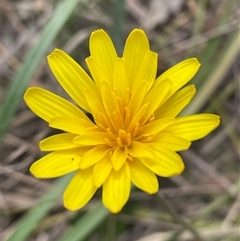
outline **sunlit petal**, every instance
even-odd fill
[[[107,179],[104,183],[103,186],[103,203],[111,212],[116,213],[120,211],[123,207],[129,198],[131,184],[129,167],[128,166],[126,162],[119,171],[112,170]]]
[[[68,133],[61,133],[63,134],[59,134],[51,136],[41,141],[39,145],[41,150],[44,151],[64,150],[68,149],[75,148],[79,147],[79,145],[74,143],[73,140],[77,135],[76,134]]]
[[[124,106],[126,106],[126,105],[128,101],[128,96],[129,82],[130,82],[127,75],[125,60],[122,58],[118,58],[115,62],[114,68],[113,83],[113,91],[114,89],[117,93],[117,96],[121,99]]]
[[[32,164],[30,168],[30,171],[35,177],[40,178],[52,178],[61,176],[76,170],[79,169],[79,163],[81,159],[80,151],[77,149],[69,149],[71,150],[56,151],[49,154],[43,157],[37,161]]]
[[[180,156],[176,153],[172,151],[160,147],[156,147],[155,150],[155,157],[150,159],[151,158],[146,157],[140,158],[141,161],[145,166],[158,175],[164,177],[169,177],[171,176],[178,175],[183,172],[184,168],[184,164]]]
[[[170,95],[172,94],[183,86],[192,79],[197,72],[200,67],[201,64],[199,62],[196,58],[189,58],[191,59],[187,59],[177,64],[170,68],[161,75],[156,79],[156,83],[164,81],[167,79],[171,81],[172,83],[171,89],[169,93]]]
[[[120,112],[119,106],[117,100],[108,83],[109,82],[104,81],[101,85],[102,99],[102,101],[106,111],[108,117],[111,122],[112,126],[116,129],[121,128],[123,125],[123,119],[121,115],[121,110]]]
[[[147,148],[147,145],[143,143],[134,141],[131,148],[128,149],[129,154],[134,157],[147,157],[151,158],[155,156],[154,155],[152,151],[148,146]]]
[[[107,81],[106,77],[104,77],[104,75],[101,69],[98,65],[96,61],[94,60],[92,56],[89,56],[89,57],[85,59],[87,65],[92,77],[94,81],[98,87],[99,91],[101,88],[101,82],[103,81]]]
[[[48,62],[51,69],[56,78],[62,86],[75,102],[83,108],[89,112],[90,110],[88,105],[84,97],[83,92],[87,87],[95,91],[96,91],[96,87],[91,79],[83,69],[67,54],[63,50],[55,49],[48,57]]]
[[[79,209],[86,205],[96,192],[97,188],[93,183],[92,176],[92,172],[93,172],[92,168],[88,168],[83,170],[79,170],[72,179],[70,183],[68,185],[65,191],[63,196],[64,202],[64,206],[68,209],[72,211],[78,210]]]
[[[112,154],[111,159],[112,165],[115,171],[118,171],[122,166],[125,162],[127,158],[128,153],[126,148],[121,149],[118,145],[114,150]]]
[[[82,169],[88,168],[89,167],[98,162],[105,157],[109,150],[106,145],[97,145],[83,155],[81,160],[80,167]]]
[[[139,29],[134,29],[129,35],[126,41],[123,53],[123,58],[125,59],[126,63],[128,76],[130,81],[130,84],[133,85],[132,81],[136,79],[136,76],[142,61],[145,55],[149,50],[150,48],[148,39],[146,35],[143,30]],[[132,89],[132,86],[129,87]]]
[[[50,127],[54,128],[68,132],[75,134],[85,134],[90,132],[90,129],[88,128],[92,128],[95,126],[89,121],[84,120],[86,119],[81,119],[73,117],[55,117],[50,120],[49,125]]]
[[[85,99],[87,100],[90,110],[91,114],[92,114],[97,125],[103,128],[107,127],[106,126],[104,119],[103,121],[103,116],[107,116],[105,109],[102,102],[97,98],[94,92],[90,89],[86,89],[84,92]]]
[[[109,86],[113,86],[113,79],[114,65],[115,61],[117,58],[117,54],[114,46],[110,38],[106,32],[104,30],[100,29],[100,30],[95,31],[91,34],[90,41],[90,53],[92,57],[100,68],[103,75],[106,80],[111,85]]]
[[[81,146],[92,146],[97,145],[106,144],[106,140],[105,140],[108,136],[106,132],[92,132],[92,134],[86,134],[80,135],[74,138],[73,142]]]
[[[194,85],[190,85],[178,91],[174,94],[156,110],[154,114],[156,119],[161,118],[171,118],[175,117],[187,106],[194,96],[196,92],[195,86]]]
[[[154,173],[144,165],[142,164],[140,160],[136,159],[135,159],[132,161],[128,162],[130,168],[131,176],[131,180],[134,185],[140,189],[150,194],[156,193],[159,189],[158,179]]]
[[[220,120],[219,116],[211,114],[195,114],[197,115],[193,115],[184,117],[180,117],[176,118],[176,122],[173,125],[166,128],[165,131],[188,140],[191,141],[197,140],[202,138],[208,134],[215,129],[219,125],[220,121]]]
[[[139,109],[139,107],[141,107],[144,97],[145,98],[149,85],[150,84],[146,81],[142,81],[139,85],[139,87],[133,92],[129,102],[128,107],[130,111],[134,116]]]
[[[106,155],[103,159],[94,165],[93,174],[93,182],[96,187],[98,187],[102,186],[105,181],[108,177],[112,169],[112,165],[110,160],[110,156],[108,155]]]
[[[142,136],[155,135],[166,128],[170,125],[173,125],[175,123],[175,119],[161,119],[154,121],[150,122],[147,124],[143,126],[139,129],[139,136]]]
[[[140,118],[141,122],[145,123],[160,105],[161,103],[165,102],[166,98],[167,97],[169,92],[172,85],[173,84],[169,81],[167,80],[161,83],[155,85],[149,92],[145,99],[144,98],[144,103],[149,103],[147,111],[141,119]],[[160,91],[162,92],[159,92]]]
[[[130,89],[134,92],[139,87],[139,83],[141,83],[141,81],[147,81],[148,85],[148,90],[150,89],[156,77],[157,67],[158,55],[155,53],[151,51],[148,51],[145,55],[140,65],[136,76],[134,82],[133,80],[132,89]]]
[[[74,105],[68,101],[53,93],[44,89],[37,87],[29,87],[24,95],[24,99],[31,110],[44,120],[48,122],[53,118],[55,117],[64,116],[74,117],[82,119],[89,120],[87,116],[78,108]]]
[[[147,144],[149,147],[154,148],[157,146],[160,146],[170,150],[177,151],[187,150],[190,147],[191,143],[189,140],[183,138],[170,133],[165,132],[161,132],[152,139],[151,141],[152,142]]]

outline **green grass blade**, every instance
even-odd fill
[[[111,33],[112,39],[117,50],[120,57],[122,54],[123,45],[122,42],[122,36],[123,32],[126,12],[125,4],[125,0],[119,0],[115,2],[114,7],[113,25],[111,29]],[[121,49],[121,53],[120,51]]]
[[[104,207],[100,201],[98,201],[98,202],[94,208],[86,213],[86,214],[77,220],[72,228],[67,232],[66,232],[64,236],[57,241],[78,241],[85,240],[88,235],[98,226],[99,226],[109,213],[109,211]]]
[[[19,222],[16,227],[13,234],[6,240],[9,241],[25,241],[28,236],[34,229],[38,224],[39,222],[48,212],[55,204],[57,200],[61,197],[63,191],[67,184],[70,180],[72,178],[72,174],[70,174],[56,181],[52,188],[42,197],[36,206],[31,209]]]
[[[36,43],[28,53],[26,57],[22,67],[12,82],[12,84],[7,94],[2,108],[1,117],[2,121],[0,129],[0,138],[2,138],[6,131],[17,108],[28,85],[31,79],[36,71],[38,67],[40,62],[46,54],[46,52],[54,39],[61,29],[75,8],[79,1],[80,0],[64,0],[57,6],[52,18],[43,30],[38,39]]]

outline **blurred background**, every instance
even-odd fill
[[[78,241],[82,240],[93,241],[211,241],[239,241],[239,157],[240,153],[239,138],[239,66],[239,33],[240,15],[239,0],[153,0],[149,1],[139,0],[66,0],[59,1],[35,0],[1,0],[1,37],[0,44],[1,50],[1,151],[1,240],[18,241]],[[180,153],[185,161],[186,169],[182,175],[171,178],[159,178],[161,188],[159,193],[168,203],[175,216],[174,218],[156,197],[148,195],[136,189],[132,193],[129,201],[122,211],[116,215],[109,214],[101,202],[101,190],[97,193],[92,201],[82,210],[75,212],[66,211],[62,204],[62,193],[72,175],[53,180],[36,180],[28,171],[30,164],[45,154],[39,151],[38,145],[39,141],[53,132],[48,125],[29,110],[22,98],[27,87],[32,86],[42,87],[68,98],[52,75],[47,64],[46,57],[54,48],[61,48],[70,54],[86,69],[85,58],[89,56],[88,42],[91,32],[101,27],[110,34],[121,56],[126,37],[133,28],[143,28],[150,39],[151,49],[159,54],[159,62],[158,75],[174,64],[189,57],[197,57],[202,64],[201,69],[191,82],[197,86],[197,94],[183,115],[201,112],[212,112],[221,116],[221,126],[204,139],[193,143],[189,151]]]

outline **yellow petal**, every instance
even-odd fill
[[[127,130],[127,132],[131,133],[132,132],[134,127],[139,124],[140,124],[140,120],[144,118],[143,117],[146,113],[148,109],[149,103],[149,102],[147,103],[142,105],[137,112],[133,117],[131,122]]]
[[[140,120],[143,123],[145,123],[160,105],[161,103],[165,102],[166,98],[167,97],[172,84],[171,83],[171,82],[167,80],[159,83],[157,82],[149,92],[145,99],[144,98],[144,103],[149,103],[148,109],[147,110],[145,114]]]
[[[170,95],[174,93],[175,92],[192,79],[197,72],[201,65],[196,58],[189,58],[191,59],[187,59],[177,64],[170,68],[161,75],[156,79],[156,82],[161,82],[167,79],[171,81],[172,82],[172,86],[170,91]]]
[[[78,146],[80,145],[73,143],[73,139],[77,136],[76,134],[68,133],[62,133],[64,134],[59,134],[51,136],[42,140],[39,145],[42,152],[43,151],[49,151],[60,150],[64,150],[74,148],[80,147]]]
[[[103,104],[105,109],[108,116],[111,121],[112,126],[116,129],[122,128],[123,124],[123,121],[122,117],[117,100],[108,83],[108,82],[105,81],[101,83],[101,91]]]
[[[78,135],[89,133],[89,128],[93,128],[95,126],[90,121],[86,121],[86,120],[73,117],[57,117],[50,120],[49,125],[50,127],[54,128],[68,132],[75,134],[80,134]]]
[[[94,120],[98,126],[100,126],[105,129],[106,127],[106,125],[102,117],[102,115],[107,116],[106,112],[101,101],[97,98],[94,92],[90,89],[86,89],[84,92],[84,94],[86,101],[87,101],[90,108],[90,113],[93,115],[94,119]]]
[[[114,68],[113,85],[114,89],[113,87],[114,92],[116,89],[117,96],[121,98],[124,106],[126,106],[126,105],[128,101],[128,95],[127,91],[129,88],[129,81],[126,70],[125,60],[122,58],[118,58],[115,62]]]
[[[139,85],[137,89],[133,92],[128,104],[128,108],[131,114],[134,116],[139,109],[142,104],[144,98],[145,98],[149,85],[147,81],[142,81]]]
[[[81,159],[81,156],[79,152],[79,151],[78,147],[77,149],[66,150],[53,152],[43,157],[37,161],[32,164],[30,168],[30,172],[37,178],[53,178],[61,176],[76,170],[79,169],[79,163]]]
[[[100,91],[101,89],[101,83],[102,81],[106,81],[106,77],[104,77],[104,73],[103,75],[102,71],[96,62],[93,58],[93,57],[89,56],[91,57],[86,58],[85,60],[92,77],[97,86]]]
[[[140,158],[141,161],[145,166],[158,175],[164,177],[168,177],[176,175],[178,175],[183,172],[184,168],[184,164],[180,156],[176,153],[160,147],[156,147],[155,152],[156,156],[153,158]]]
[[[187,106],[194,96],[196,92],[195,86],[194,85],[190,85],[180,90],[175,93],[165,102],[158,108],[154,114],[156,119],[161,118],[171,118],[175,117]]]
[[[151,141],[152,142],[146,145],[153,149],[157,146],[160,146],[166,149],[174,151],[179,151],[186,150],[190,147],[191,143],[190,141],[170,133],[164,132],[160,132],[159,134],[154,137]]]
[[[49,122],[52,118],[60,116],[69,116],[89,120],[87,116],[77,107],[68,101],[53,93],[44,89],[36,87],[29,87],[25,93],[24,98],[24,99],[31,110],[35,113],[40,117],[46,121]]]
[[[100,29],[100,30],[95,31],[91,34],[90,41],[90,54],[100,68],[102,73],[103,73],[105,79],[107,80],[111,87],[113,87],[113,80],[114,64],[117,57],[117,54],[113,44],[110,38],[106,32],[104,30]]]
[[[160,119],[147,123],[149,124],[144,125],[139,129],[138,136],[143,136],[154,135],[165,129],[166,127],[175,123],[175,119]]]
[[[110,156],[108,155],[107,155],[100,161],[94,165],[93,174],[93,182],[95,186],[99,188],[101,186],[102,186],[105,181],[109,175],[112,169],[112,165],[110,160]]]
[[[139,29],[134,29],[129,35],[126,41],[123,53],[123,57],[125,60],[129,80],[135,80],[139,68],[145,55],[149,50],[150,49],[148,39],[146,35],[143,30]],[[131,81],[130,84],[134,84]],[[132,89],[132,86],[130,86],[130,89]]]
[[[140,162],[140,160],[136,159],[133,160],[128,162],[130,170],[131,176],[131,180],[134,185],[140,189],[150,194],[156,193],[159,189],[159,185],[158,180],[155,174]]]
[[[157,69],[157,65],[158,57],[157,53],[150,51],[148,51],[145,55],[140,66],[139,67],[137,74],[134,80],[132,80],[132,86],[131,91],[137,91],[135,90],[139,87],[139,83],[144,80],[148,82],[148,90],[150,89],[156,77]]]
[[[79,209],[85,206],[93,196],[95,193],[97,189],[97,187],[93,185],[92,174],[93,171],[92,168],[87,168],[89,169],[80,170],[76,173],[67,187],[65,191],[63,196],[64,202],[64,206],[68,209],[72,211],[78,210]]]
[[[207,135],[217,127],[220,123],[220,117],[216,115],[212,114],[198,114],[194,115],[181,117],[176,118],[176,121],[173,125],[166,128],[165,131],[178,136],[186,139],[190,141],[192,141],[200,139]]]
[[[48,57],[48,62],[51,69],[54,75],[59,82],[65,90],[78,105],[89,112],[90,110],[88,105],[84,97],[83,92],[87,87],[95,91],[96,91],[96,87],[91,79],[83,69],[67,54],[63,50],[55,49]]]
[[[89,146],[96,145],[105,144],[107,143],[106,138],[108,138],[109,137],[106,132],[92,132],[91,135],[89,133],[84,135],[80,135],[76,137],[73,141],[75,143],[82,146]]]
[[[114,150],[112,154],[111,159],[112,165],[115,171],[118,171],[126,161],[127,156],[127,152],[126,148],[121,149],[118,145]]]
[[[103,202],[104,206],[108,208],[112,213],[116,213],[120,211],[126,203],[129,198],[130,194],[130,189],[131,185],[130,178],[130,172],[127,163],[125,163],[119,171],[112,170],[107,179],[104,183],[103,186]]]
[[[136,157],[146,157],[153,158],[154,156],[152,150],[143,143],[135,141],[133,141],[132,146],[133,147],[128,148],[128,152],[131,156]]]
[[[109,149],[107,145],[99,145],[97,146],[96,146],[91,149],[83,155],[81,160],[80,167],[82,169],[88,168],[89,167],[103,159],[109,151]]]

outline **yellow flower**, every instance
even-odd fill
[[[184,164],[181,158],[176,152],[188,149],[192,141],[202,138],[208,134],[219,125],[219,117],[212,114],[200,114],[182,117],[176,117],[191,100],[195,93],[195,87],[192,85],[182,88],[198,71],[200,64],[194,57],[181,62],[165,72],[155,80],[158,59],[157,54],[151,51],[147,37],[141,29],[136,29],[131,32],[126,41],[122,57],[118,57],[112,41],[105,31],[101,30],[94,31],[90,38],[90,56],[86,60],[92,79],[71,57],[61,50],[55,49],[48,57],[49,66],[56,78],[65,90],[78,106],[42,88],[32,87],[26,91],[24,98],[29,108],[44,120],[48,122],[50,127],[67,132],[48,137],[40,142],[40,150],[51,152],[33,164],[30,169],[31,173],[38,178],[53,178],[78,170],[66,189],[63,196],[65,207],[70,210],[78,210],[87,204],[98,188],[102,187],[103,204],[113,213],[119,212],[129,199],[131,183],[140,189],[150,194],[155,193],[160,189],[156,175],[166,177],[180,174],[184,169]]]

